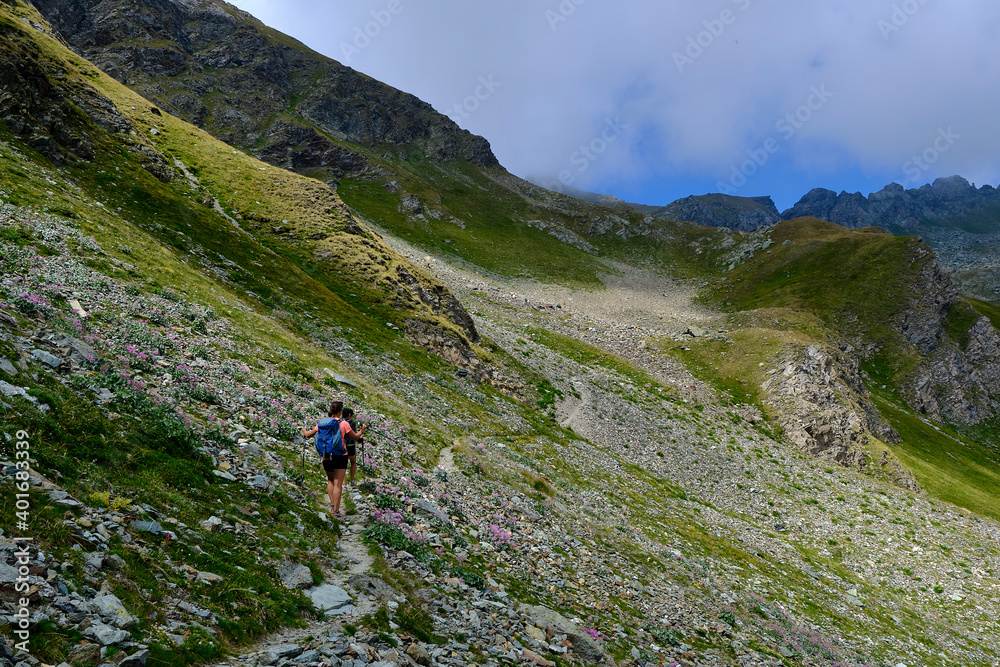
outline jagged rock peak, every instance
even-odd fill
[[[996,219],[1000,204],[1000,194],[993,186],[987,185],[977,188],[960,175],[937,179],[932,183],[908,190],[898,183],[892,183],[881,190],[866,197],[859,192],[837,194],[828,189],[816,188],[805,195],[791,208],[782,213],[781,218],[787,220],[808,216],[820,218],[849,228],[877,227],[915,229],[929,222],[970,231],[981,231],[985,220]]]

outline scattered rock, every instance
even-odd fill
[[[277,572],[283,583],[287,588],[294,589],[303,589],[307,588],[313,584],[312,574],[309,568],[299,563],[288,561],[284,561],[277,567]]]
[[[54,369],[58,369],[62,364],[62,360],[48,352],[40,349],[35,349],[31,351],[31,355],[41,362],[49,366]]]
[[[223,577],[207,571],[198,571],[195,579],[197,582],[211,585],[223,582]]]
[[[307,589],[305,593],[312,601],[316,608],[323,611],[329,616],[338,616],[353,613],[354,609],[353,600],[349,594],[341,588],[333,585],[323,585]]]
[[[164,531],[160,523],[155,521],[146,521],[136,520],[131,523],[132,528],[138,531],[150,533],[154,535],[159,535]]]

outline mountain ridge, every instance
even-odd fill
[[[211,0],[135,4],[90,2],[86,0],[41,0],[35,5],[69,45],[120,81],[127,84],[172,113],[212,132],[228,143],[248,148],[282,166],[318,169],[333,177],[364,170],[368,163],[366,156],[339,143],[344,141],[379,146],[384,150],[399,151],[411,146],[443,161],[461,158],[483,167],[499,165],[486,140],[466,131],[422,101],[353,70],[264,25],[248,13],[224,2]],[[210,100],[202,95],[210,88],[214,94]]]
[[[977,188],[958,175],[939,179],[920,187],[907,190],[895,182],[866,197],[857,192],[837,194],[830,190],[817,188],[804,195],[793,207],[780,214],[785,220],[806,216],[816,217],[850,228],[877,226],[895,229],[916,231],[928,227],[952,228],[970,232],[1000,232],[1000,191],[988,184]],[[990,218],[992,224],[984,224],[981,218]]]

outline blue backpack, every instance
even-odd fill
[[[318,454],[325,460],[332,455],[346,455],[347,451],[342,442],[342,433],[340,427],[342,420],[327,417],[318,421],[318,430],[316,434],[315,446]]]

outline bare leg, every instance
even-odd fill
[[[333,471],[333,476],[331,496],[334,514],[338,514],[340,510],[340,504],[342,496],[344,483],[347,471],[342,469]]]
[[[334,473],[330,472],[327,472],[328,481],[327,486],[327,491],[330,501],[331,512],[333,512],[333,508],[335,504],[335,492]],[[339,503],[339,495],[336,502]]]

